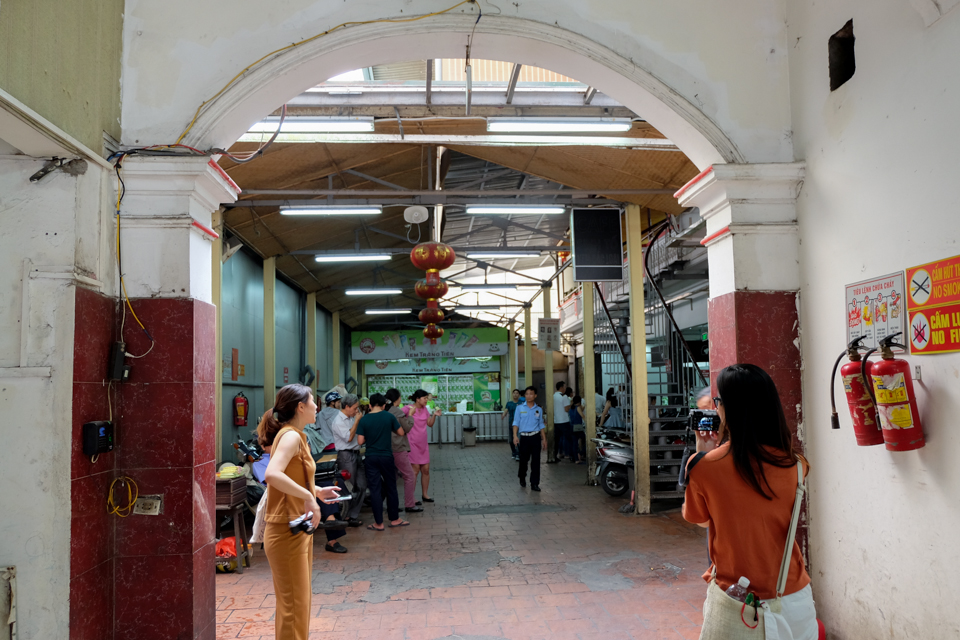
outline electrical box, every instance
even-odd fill
[[[593,209],[573,209],[571,213],[572,247],[574,280],[579,282],[602,281],[623,281],[623,255],[621,218],[620,209]]]
[[[126,351],[124,342],[115,342],[111,347],[107,377],[111,380],[125,381],[129,378],[130,370],[130,366],[125,364],[125,357]]]
[[[82,443],[84,455],[91,456],[112,451],[114,444],[114,431],[112,423],[108,421],[96,421],[85,423],[82,428]]]

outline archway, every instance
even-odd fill
[[[360,67],[430,57],[462,57],[468,36],[475,27],[471,57],[499,59],[548,68],[571,77],[589,79],[589,83],[639,114],[676,143],[701,170],[716,163],[744,162],[743,156],[726,134],[707,116],[654,75],[602,45],[565,29],[524,19],[485,16],[478,24],[473,16],[448,16],[404,24],[381,23],[351,26],[275,55],[246,74],[205,107],[182,142],[196,147],[229,146],[252,124],[321,79]]]

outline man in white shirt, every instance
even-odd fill
[[[356,436],[357,427],[361,417],[358,397],[352,393],[341,398],[339,415],[334,418],[331,429],[337,452],[337,459],[340,470],[350,472],[350,481],[353,485],[351,492],[351,499],[347,513],[349,526],[358,527],[362,525],[359,515],[365,497],[366,487],[366,475],[360,454],[360,445]]]
[[[575,457],[570,456],[570,441],[573,437],[572,430],[570,423],[569,412],[571,399],[565,395],[566,385],[564,381],[558,381],[556,385],[556,391],[553,397],[554,407],[553,413],[555,440],[553,444],[555,458],[548,457],[547,463],[558,462],[565,455],[569,457],[571,461],[575,461]]]

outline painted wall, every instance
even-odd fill
[[[67,637],[71,622],[70,595],[72,578],[94,578],[109,554],[109,540],[94,540],[86,565],[77,565],[71,561],[72,493],[77,487],[70,479],[84,477],[90,481],[79,483],[88,489],[109,476],[112,462],[106,458],[95,470],[74,468],[79,424],[72,424],[72,417],[96,407],[103,411],[100,419],[106,419],[106,389],[101,385],[103,372],[96,374],[98,390],[85,395],[92,404],[74,412],[75,289],[78,275],[105,280],[107,291],[114,273],[100,232],[109,235],[109,213],[102,205],[101,195],[108,184],[99,168],[91,163],[86,175],[76,178],[56,172],[37,184],[29,184],[29,176],[42,167],[44,161],[21,157],[1,157],[0,166],[0,272],[0,409],[6,417],[6,447],[13,454],[8,463],[0,466],[0,483],[6,490],[0,522],[0,564],[18,566],[18,637],[31,639]],[[59,514],[58,526],[51,526],[50,514]],[[80,375],[77,379],[88,383],[91,378]],[[98,493],[97,508],[104,507]],[[109,322],[112,305],[105,311]]]
[[[33,109],[96,152],[101,151],[104,131],[115,139],[120,139],[120,100],[121,54],[124,0],[60,2],[56,0],[37,0],[29,2],[7,1],[0,3],[0,86]]]
[[[953,184],[960,133],[956,117],[960,104],[956,62],[960,57],[960,12],[954,10],[927,28],[910,3],[898,0],[814,2],[805,0],[788,3],[793,134],[797,157],[806,161],[806,178],[798,203],[801,238],[801,318],[804,371],[804,416],[812,474],[810,549],[815,598],[832,639],[960,637],[960,613],[954,603],[960,580],[953,569],[960,559],[953,533],[960,529],[960,467],[956,462],[960,448],[956,417],[960,412],[960,354],[905,358],[922,369],[923,383],[916,386],[927,445],[919,451],[892,453],[882,447],[857,448],[845,406],[840,410],[842,430],[830,430],[827,378],[845,340],[844,284],[900,270],[935,259],[960,254],[956,217],[960,196]],[[856,74],[834,93],[829,92],[827,40],[852,17],[856,39]],[[835,383],[838,400],[843,398],[841,385]]]
[[[238,437],[249,438],[256,425],[256,420],[265,410],[262,393],[264,372],[263,357],[263,286],[262,263],[249,253],[240,250],[223,265],[222,296],[223,313],[222,317],[223,405],[223,461],[234,461],[236,456],[232,444]],[[289,369],[289,382],[297,382],[305,347],[301,339],[301,327],[305,325],[305,294],[278,279],[275,298],[276,338],[276,384],[278,389],[284,386],[284,367]],[[317,306],[318,379],[321,383],[320,388],[325,390],[332,386],[333,369],[330,356],[332,343],[332,314]],[[233,426],[232,402],[235,395],[242,391],[250,403],[250,419],[246,428]],[[238,362],[244,365],[244,374],[235,381],[231,379],[231,358],[234,347],[238,350]]]
[[[614,51],[624,72],[643,69],[651,81],[668,86],[659,96],[665,101],[680,100],[690,112],[700,111],[728,135],[735,153],[756,162],[791,160],[786,25],[783,3],[742,0],[735,5],[697,0],[678,6],[649,0],[626,3],[615,0],[533,0],[505,5],[498,16],[487,4],[471,51],[475,58],[506,59],[541,66],[588,82],[632,107],[688,149],[702,167],[719,159],[702,137],[684,129],[673,112],[635,92],[638,86],[620,81],[617,74],[592,62],[589,55],[571,57],[565,50],[577,35]],[[430,0],[412,5],[404,0],[367,0],[345,3],[292,0],[263,13],[262,4],[251,0],[234,1],[227,16],[216,2],[127,0],[124,28],[123,103],[124,143],[142,144],[174,141],[192,119],[199,105],[248,65],[269,52],[310,37],[346,21],[362,21],[442,10],[456,3],[446,0]],[[289,68],[267,75],[270,87],[226,123],[204,143],[229,144],[250,124],[309,86],[337,73],[373,64],[428,57],[463,57],[464,38],[460,34],[423,36],[439,24],[470,31],[475,9],[466,6],[447,16],[401,25],[396,31],[397,38],[375,38],[351,47],[349,32],[324,37],[331,42],[345,36],[343,47],[324,61],[300,70]],[[516,30],[520,37],[504,40],[487,33],[488,28]],[[537,25],[557,32],[532,34],[531,27]]]

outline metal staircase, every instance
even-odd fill
[[[682,280],[682,292],[666,298],[666,306],[648,276],[644,280],[647,351],[643,360],[647,370],[650,429],[651,496],[654,501],[681,498],[683,494],[677,483],[687,417],[697,391],[704,386],[708,373],[708,363],[697,361],[672,315],[672,307],[678,301],[703,292],[708,281],[705,269],[684,273],[696,248],[685,248],[678,239],[684,235],[671,228],[656,229],[644,240],[650,251],[646,261],[649,272],[660,289],[665,278]],[[626,426],[624,435],[632,440],[633,402],[630,374],[638,365],[630,349],[629,285],[624,255],[624,281],[598,283],[594,309],[595,347],[605,388],[614,387]]]

